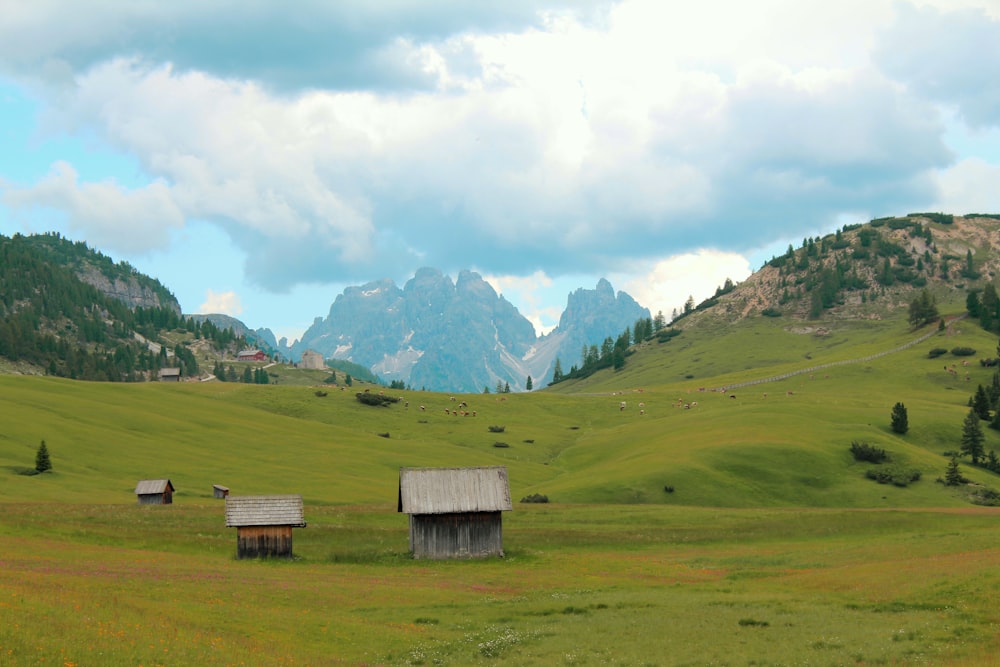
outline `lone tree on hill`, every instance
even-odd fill
[[[944,483],[949,486],[956,486],[961,485],[965,481],[958,466],[957,458],[953,456],[950,461],[946,469]]]
[[[52,465],[49,452],[44,439],[37,450],[35,462],[35,470],[40,473],[48,471],[52,469]]]
[[[961,450],[962,454],[970,456],[973,465],[977,465],[980,457],[984,455],[984,435],[980,425],[980,419],[973,408],[970,410],[963,423],[963,430],[961,438]]]
[[[905,434],[908,430],[908,416],[906,408],[901,402],[897,402],[893,407],[891,414],[891,428],[894,433]]]

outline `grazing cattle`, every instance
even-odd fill
[[[626,408],[626,403],[625,401],[621,401],[619,407],[620,411],[624,411]]]
[[[419,408],[421,411],[425,411],[425,409],[426,409],[424,405],[420,405]]]
[[[644,409],[641,409],[640,411],[640,415],[644,415],[645,413]]]

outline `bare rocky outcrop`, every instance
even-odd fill
[[[139,307],[146,308],[163,308],[172,310],[181,315],[181,308],[176,299],[163,299],[152,287],[142,284],[137,276],[127,279],[117,277],[110,279],[96,267],[85,265],[77,269],[76,273],[80,280],[94,287],[105,295],[124,303],[132,309]]]

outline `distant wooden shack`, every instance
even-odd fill
[[[159,505],[172,504],[172,496],[175,491],[174,487],[169,479],[159,479],[155,480],[142,480],[138,482],[135,491],[139,504],[148,505]]]
[[[229,494],[229,488],[221,485],[215,484],[217,485],[213,485],[213,498],[226,498]]]
[[[179,382],[181,378],[181,369],[179,368],[169,367],[171,368],[160,368],[158,375],[160,382]]]
[[[292,527],[305,527],[302,495],[260,495],[258,496],[227,496],[225,509],[226,527],[237,527],[237,558],[276,557],[292,557]]]
[[[398,511],[409,515],[409,542],[414,558],[429,558],[433,559],[475,557],[503,556],[501,512],[512,509],[506,466],[467,468],[401,468],[399,482]]]

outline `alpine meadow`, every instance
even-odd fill
[[[1000,653],[1000,541],[1000,462],[997,272],[1000,268],[1000,215],[915,214],[853,225],[789,248],[747,279],[628,340],[616,364],[594,340],[594,359],[561,359],[568,373],[529,392],[446,393],[380,385],[328,367],[314,371],[278,360],[235,362],[244,337],[161,313],[159,301],[117,309],[106,294],[79,287],[72,309],[45,312],[33,299],[48,285],[86,284],[81,266],[46,255],[18,255],[23,274],[5,273],[0,340],[0,664],[23,665],[987,665]],[[503,512],[503,558],[415,559],[410,551],[408,515],[399,512],[401,468],[506,466],[514,509]],[[238,559],[236,530],[225,525],[225,500],[213,496],[218,484],[235,495],[301,494],[306,526],[295,528],[292,558]],[[144,505],[135,499],[137,481],[169,478],[174,488],[171,505]],[[186,382],[157,381],[159,369],[183,364]],[[107,333],[83,324],[96,311]],[[232,364],[238,371],[228,378],[211,370]]]

